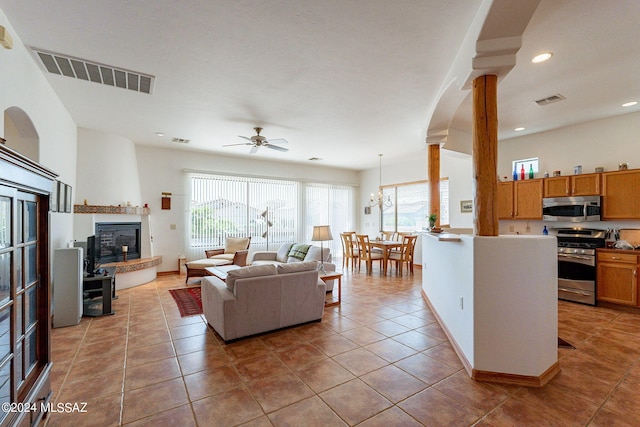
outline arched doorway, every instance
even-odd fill
[[[26,157],[36,162],[39,162],[39,136],[30,118],[25,111],[18,107],[13,106],[4,111],[4,138],[7,140],[6,145],[10,148],[20,153]]]

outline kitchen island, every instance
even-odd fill
[[[528,236],[514,235],[487,237],[464,235],[424,233],[422,240],[423,277],[422,292],[470,376],[479,380],[538,387],[543,386],[559,371],[557,356],[557,245],[555,236]]]

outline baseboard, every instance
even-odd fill
[[[448,340],[468,374],[473,379],[479,381],[530,387],[542,387],[548,383],[556,374],[560,372],[560,367],[558,361],[551,365],[541,376],[530,376],[478,370],[474,369],[471,364],[467,359],[451,333],[448,329],[435,309],[422,288],[421,295],[431,310],[434,316],[447,337]]]
[[[560,367],[558,362],[555,362],[552,366],[547,369],[541,376],[532,376],[520,375],[486,371],[473,370],[471,377],[472,378],[479,381],[514,385],[518,386],[535,387],[540,388],[547,384],[554,376],[560,372]]]
[[[167,271],[157,272],[157,276],[162,276],[171,275],[180,274],[178,270],[174,270],[176,271]]]

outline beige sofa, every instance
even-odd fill
[[[252,266],[229,271],[225,282],[214,276],[204,277],[202,281],[202,297],[203,313],[210,326],[226,341],[232,340],[307,322],[321,320],[324,311],[325,295],[325,283],[318,278],[317,266],[316,262],[303,262],[292,264]]]
[[[324,266],[326,272],[335,272],[336,268],[335,264],[331,263],[332,257],[329,248],[321,248],[316,246],[293,243],[283,243],[277,251],[258,251],[254,252],[250,259],[249,264],[253,266],[262,265],[278,265],[312,261],[318,264],[324,257]],[[332,292],[334,284],[334,280],[328,280],[326,283],[326,292]]]

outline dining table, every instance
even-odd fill
[[[403,244],[403,241],[385,240],[370,240],[368,244],[372,247],[382,249],[383,259],[383,275],[386,276],[389,256],[391,250],[397,248],[401,248]]]

